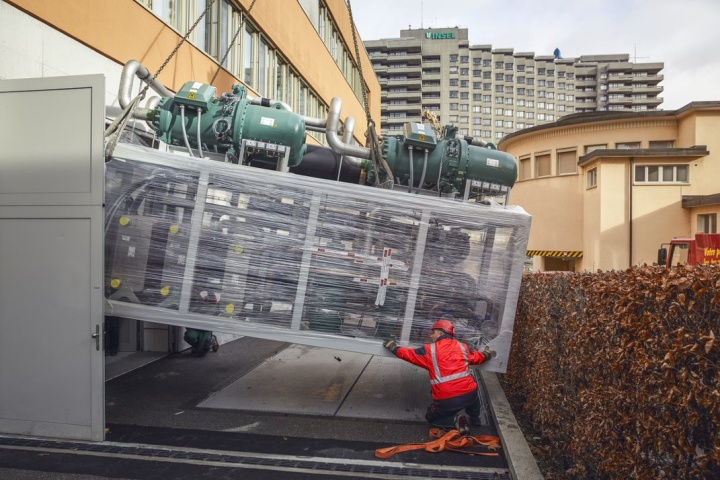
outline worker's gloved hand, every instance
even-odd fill
[[[487,360],[491,359],[497,356],[497,353],[488,346],[487,345],[483,351],[483,353],[486,357],[486,361]]]
[[[395,350],[398,346],[397,342],[393,339],[386,339],[383,344],[383,346],[394,353]]]

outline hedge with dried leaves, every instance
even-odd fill
[[[666,478],[720,478],[720,349],[715,336],[720,327],[720,266],[702,265],[665,269],[655,266],[636,267],[623,271],[565,274],[526,274],[523,279],[517,312],[510,361],[505,377],[506,393],[515,403],[521,404],[545,442],[553,446],[548,454],[563,457],[567,479]]]

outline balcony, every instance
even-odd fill
[[[633,87],[633,93],[639,93],[655,95],[663,92],[665,87],[661,86],[645,86],[639,87],[635,86],[637,87]]]
[[[629,93],[633,92],[633,87],[629,85],[626,85],[612,86],[608,83],[608,92],[617,93]]]
[[[418,91],[393,92],[387,92],[387,97],[386,95],[387,100],[406,100],[409,102],[421,102],[421,93],[418,89]]]
[[[399,86],[411,88],[417,88],[417,89],[421,88],[421,80],[417,79],[407,78],[409,79],[397,80],[388,79],[387,83],[388,87],[397,87]]]
[[[387,70],[388,74],[392,75],[393,74],[405,75],[420,76],[421,75],[421,71],[418,66],[396,65],[388,65]]]
[[[422,56],[419,52],[417,53],[409,53],[411,52],[405,54],[391,55],[388,58],[394,61],[403,61],[409,64],[418,65],[422,62]]]

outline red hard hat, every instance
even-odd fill
[[[447,334],[454,336],[454,327],[453,323],[448,320],[444,319],[439,319],[432,327],[432,331],[437,329],[441,330]]]

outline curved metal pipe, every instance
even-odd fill
[[[354,117],[348,116],[345,120],[343,127],[343,135],[342,140],[345,145],[350,145],[353,139],[353,133],[355,122]],[[358,167],[362,166],[362,160],[351,156],[345,155],[341,155],[338,169],[338,173],[337,180],[339,181],[342,168],[344,162],[350,165]]]
[[[369,148],[344,144],[338,137],[338,128],[342,102],[340,98],[334,97],[331,102],[326,127],[326,135],[328,143],[332,150],[341,155],[348,155],[365,159],[371,158],[371,152]]]
[[[131,93],[133,81],[135,76],[147,84],[156,92],[162,96],[172,98],[176,95],[169,90],[150,74],[148,70],[136,60],[131,60],[125,64],[122,72],[119,85],[118,99],[120,106],[124,109],[132,102]],[[133,117],[144,120],[148,120],[152,108],[136,108],[133,112]]]

